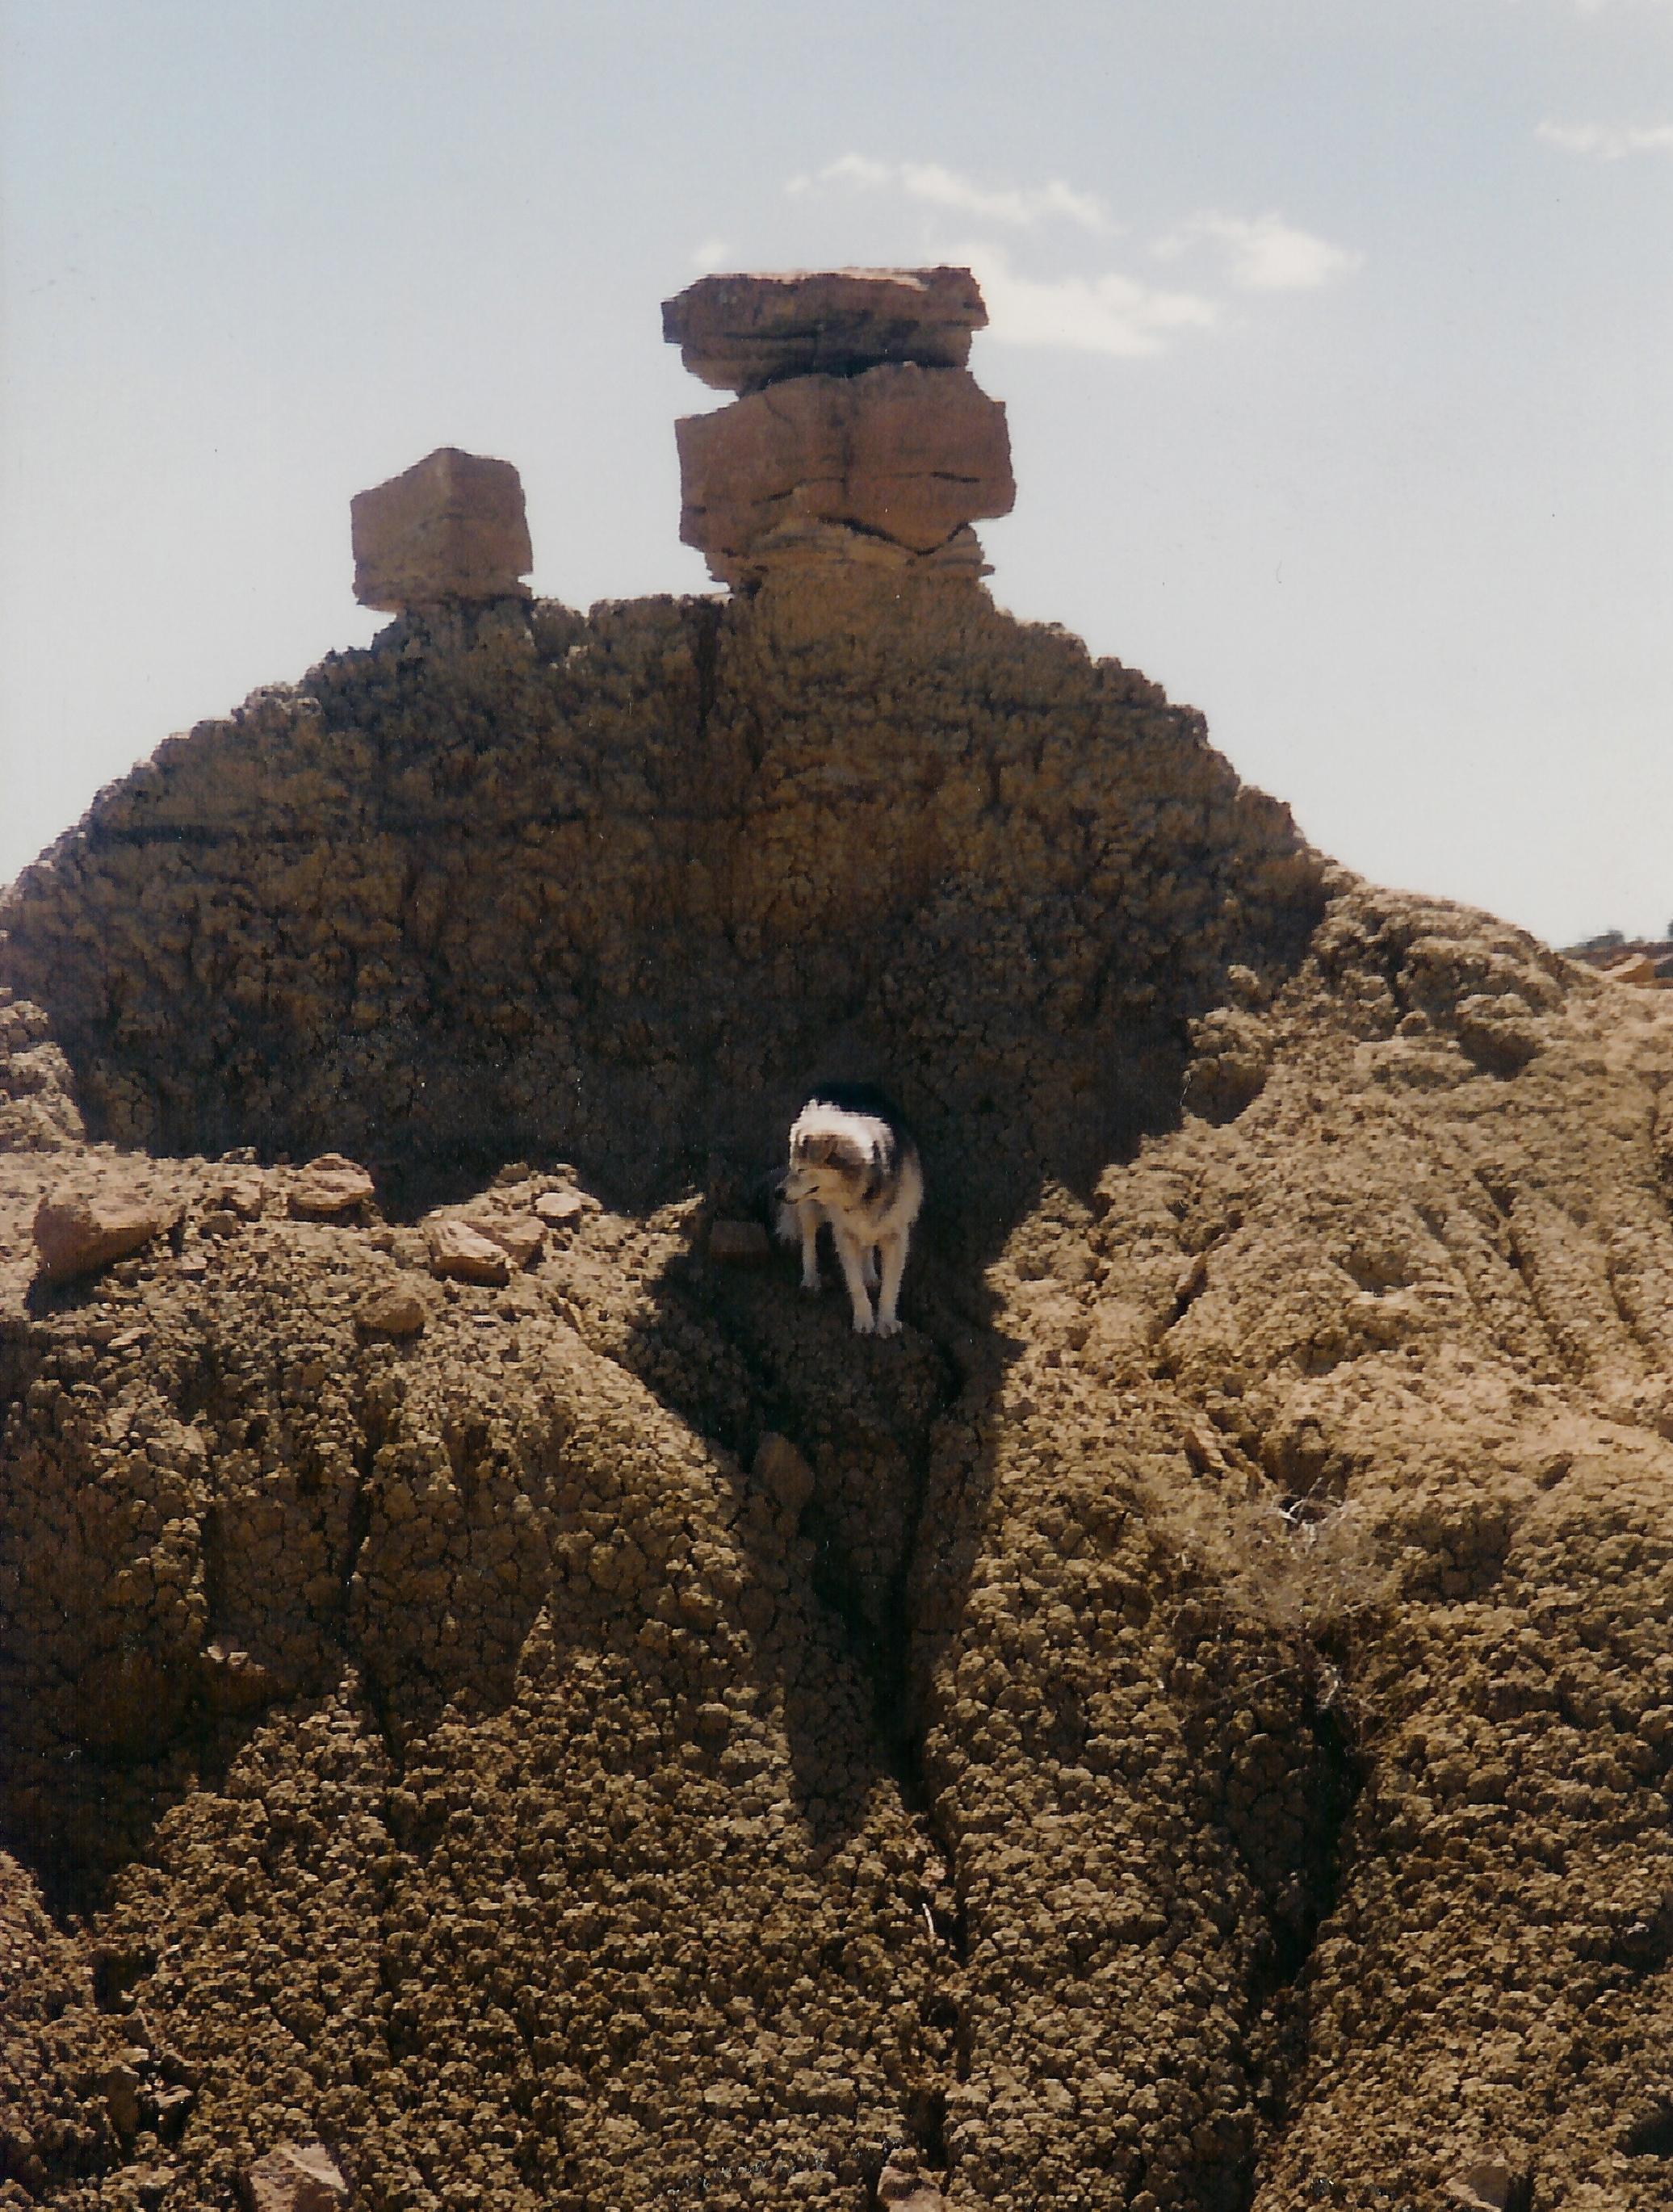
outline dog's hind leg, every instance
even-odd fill
[[[897,1316],[897,1302],[908,1249],[908,1236],[904,1233],[885,1234],[878,1242],[882,1262],[882,1279],[876,1326],[879,1335],[890,1336],[899,1333],[901,1325]]]
[[[824,1212],[815,1200],[805,1200],[797,1203],[794,1211],[800,1237],[802,1260],[801,1286],[804,1291],[818,1294],[822,1287],[817,1255],[818,1233]]]
[[[832,1218],[833,1237],[852,1302],[855,1332],[872,1334],[875,1328],[869,1291],[866,1284],[861,1243],[840,1220]]]
[[[862,1277],[867,1289],[876,1291],[879,1282],[876,1245],[868,1242],[862,1248]]]

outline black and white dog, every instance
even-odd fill
[[[781,1184],[776,1229],[783,1242],[801,1242],[803,1290],[816,1293],[822,1287],[816,1258],[820,1223],[829,1221],[851,1300],[856,1332],[889,1336],[898,1333],[897,1301],[911,1230],[923,1201],[923,1181],[916,1145],[898,1112],[881,1091],[868,1085],[831,1083],[813,1089],[789,1130],[789,1167]],[[869,1293],[880,1284],[880,1288],[875,1319]]]

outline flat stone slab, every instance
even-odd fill
[[[962,369],[968,361],[972,334],[989,319],[976,280],[969,270],[943,267],[913,270],[846,270],[705,276],[663,305],[664,338],[681,346],[683,366],[712,388],[751,394],[786,379],[818,374],[850,376],[886,362]]]
[[[458,602],[532,596],[522,579],[533,565],[523,492],[517,470],[508,462],[442,447],[402,474],[353,498],[350,507],[356,599],[368,607],[392,611]]]

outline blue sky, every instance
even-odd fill
[[[1287,799],[1315,842],[1373,878],[1481,902],[1560,942],[1608,927],[1661,933],[1673,905],[1673,0],[0,0],[3,346],[0,372],[0,882],[165,736],[376,629],[351,598],[348,500],[445,442],[514,460],[527,489],[538,589],[569,600],[711,588],[698,556],[679,546],[672,418],[719,404],[660,342],[659,301],[706,269],[970,261],[994,313],[971,366],[1009,410],[1019,492],[1013,516],[983,528],[996,599],[1024,617],[1060,621],[1198,706],[1240,773]]]

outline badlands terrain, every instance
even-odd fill
[[[428,605],[410,580],[381,636],[163,746],[21,878],[0,910],[0,2206],[586,2212],[697,2204],[1128,2211],[1662,2212],[1673,2199],[1673,999],[1576,965],[1483,914],[1372,887],[1329,865],[1151,681],[993,606],[958,514],[928,549],[820,496],[725,514],[735,596],[568,608],[526,598],[511,568]],[[894,1341],[856,1337],[839,1291],[810,1300],[751,1226],[804,1086],[836,1072],[885,1082],[919,1129],[929,1186]],[[795,380],[882,390],[891,410],[968,373],[941,352],[807,356]],[[1001,500],[989,423],[973,515]],[[834,396],[850,463],[867,405]]]

